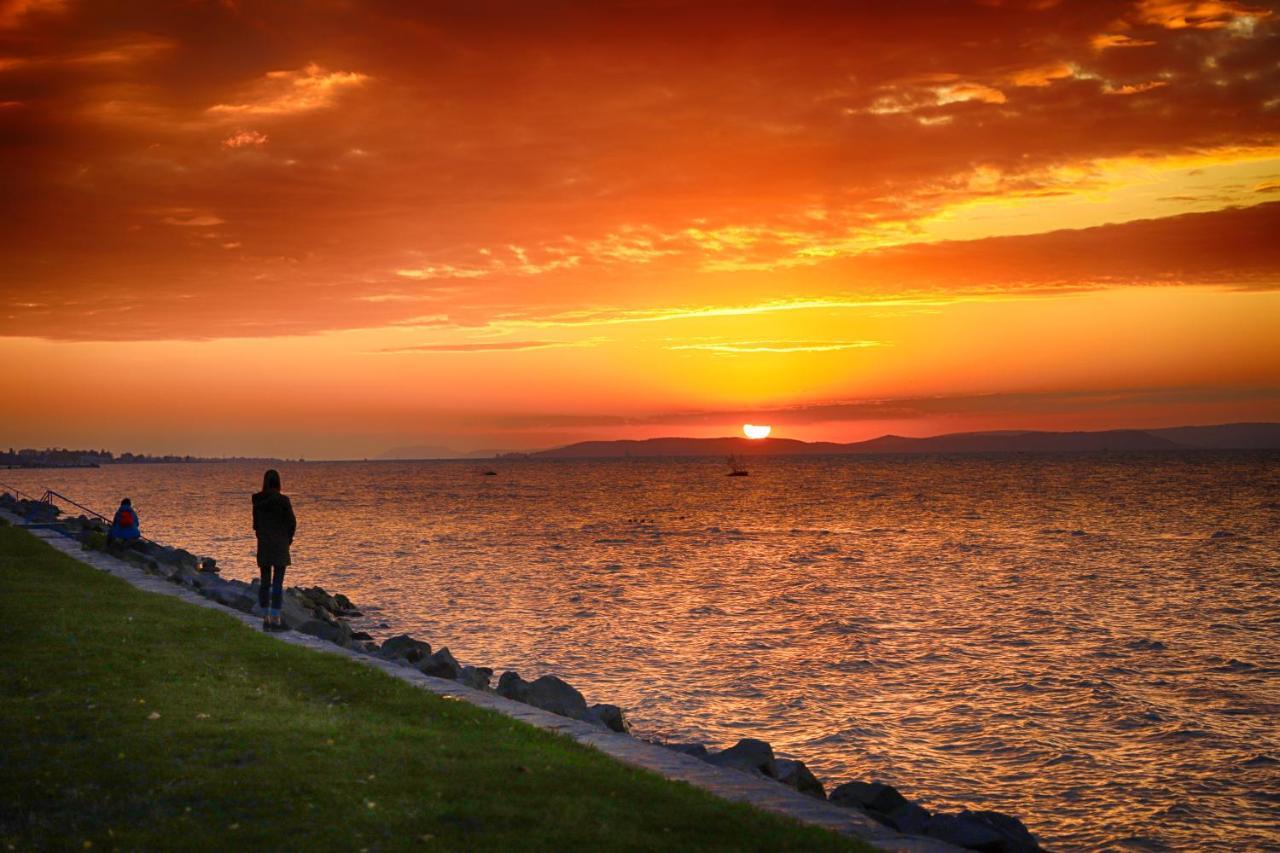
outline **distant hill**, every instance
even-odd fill
[[[1167,438],[1182,445],[1206,449],[1273,449],[1280,445],[1280,424],[1270,423],[1237,423],[1214,426],[1192,426],[1150,430],[1152,434]]]
[[[1280,449],[1280,423],[1245,423],[1143,430],[1114,430],[1089,432],[1009,431],[958,433],[920,438],[887,435],[866,441],[850,443],[810,442],[781,438],[752,440],[740,437],[706,438],[658,438],[643,440],[588,441],[529,454],[535,458],[561,458],[717,456],[987,453],[1067,452],[1123,452],[1222,449]]]

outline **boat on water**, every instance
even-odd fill
[[[727,476],[735,477],[748,476],[749,472],[742,464],[738,457],[730,455],[727,460],[730,469]]]

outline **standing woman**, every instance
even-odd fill
[[[265,472],[262,491],[252,496],[253,526],[257,539],[257,560],[260,570],[259,602],[264,612],[263,631],[288,630],[281,617],[285,568],[290,564],[290,549],[296,529],[296,520],[289,498],[281,493],[281,480],[278,471],[271,469]]]

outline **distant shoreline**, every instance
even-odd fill
[[[750,439],[743,437],[705,438],[656,438],[641,440],[588,441],[526,455],[530,458],[572,458],[795,455],[808,456],[934,454],[998,454],[1195,451],[1200,450],[1280,450],[1280,423],[1240,423],[1232,424],[1151,429],[1062,432],[1034,431],[1003,431],[947,434],[920,439],[890,435],[854,443],[810,442],[781,438]]]
[[[554,459],[629,458],[668,458],[790,456],[1008,455],[1043,453],[1060,454],[1253,450],[1280,450],[1280,423],[1253,422],[1200,426],[1069,432],[1010,430],[945,434],[925,437],[886,435],[860,442],[812,442],[776,437],[750,439],[739,436],[708,438],[673,437],[583,441],[544,450],[455,453],[444,448],[402,448],[376,456],[321,459],[258,457],[153,456],[142,454],[55,449],[0,453],[0,470],[81,469],[133,464],[248,463],[271,466],[304,463],[441,461],[475,463]],[[440,455],[408,455],[414,450],[427,450]]]
[[[304,459],[292,460],[269,458],[235,457],[223,458],[208,458],[187,456],[159,457],[126,455],[120,459],[104,455],[84,453],[79,455],[97,457],[81,460],[56,458],[56,451],[40,451],[35,455],[27,456],[0,454],[0,469],[6,470],[49,469],[84,469],[108,467],[118,465],[141,464],[148,465],[159,464],[232,463],[283,464]],[[79,452],[69,452],[69,457]]]
[[[856,458],[878,459],[893,458],[965,457],[980,458],[1009,457],[1057,457],[1179,455],[1226,453],[1280,453],[1280,448],[1188,448],[1119,450],[1001,450],[979,451],[903,451],[786,453],[765,451],[733,454],[754,459],[803,458],[807,459]],[[387,464],[429,462],[465,464],[483,467],[480,463],[607,461],[657,461],[668,460],[691,461],[713,461],[722,465],[727,454],[716,452],[617,455],[556,455],[540,452],[486,459],[463,458],[343,459],[307,460],[307,464],[331,464],[354,463]]]

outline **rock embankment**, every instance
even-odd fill
[[[527,681],[514,671],[504,671],[493,686],[493,668],[460,664],[446,646],[433,650],[430,643],[405,635],[394,636],[379,644],[369,634],[352,629],[349,620],[363,615],[347,597],[316,587],[286,589],[282,617],[289,628],[438,677],[623,734],[630,734],[631,724],[620,706],[605,703],[589,704],[577,689],[553,674]],[[935,838],[959,847],[991,853],[1031,853],[1042,849],[1023,823],[1014,817],[993,811],[962,811],[958,813],[933,813],[902,795],[895,787],[881,782],[849,781],[830,790],[799,760],[777,757],[769,743],[749,737],[724,750],[711,751],[704,744],[654,743],[713,764],[778,782],[816,798],[859,811],[895,831]],[[250,583],[218,577],[216,559],[197,556],[184,550],[143,540],[110,546],[111,553],[232,609],[259,614],[257,580]],[[0,495],[0,508],[23,517],[32,523],[52,524],[90,549],[107,550],[106,525],[101,520],[82,516],[59,519],[58,509],[42,502],[19,500],[6,493]]]

